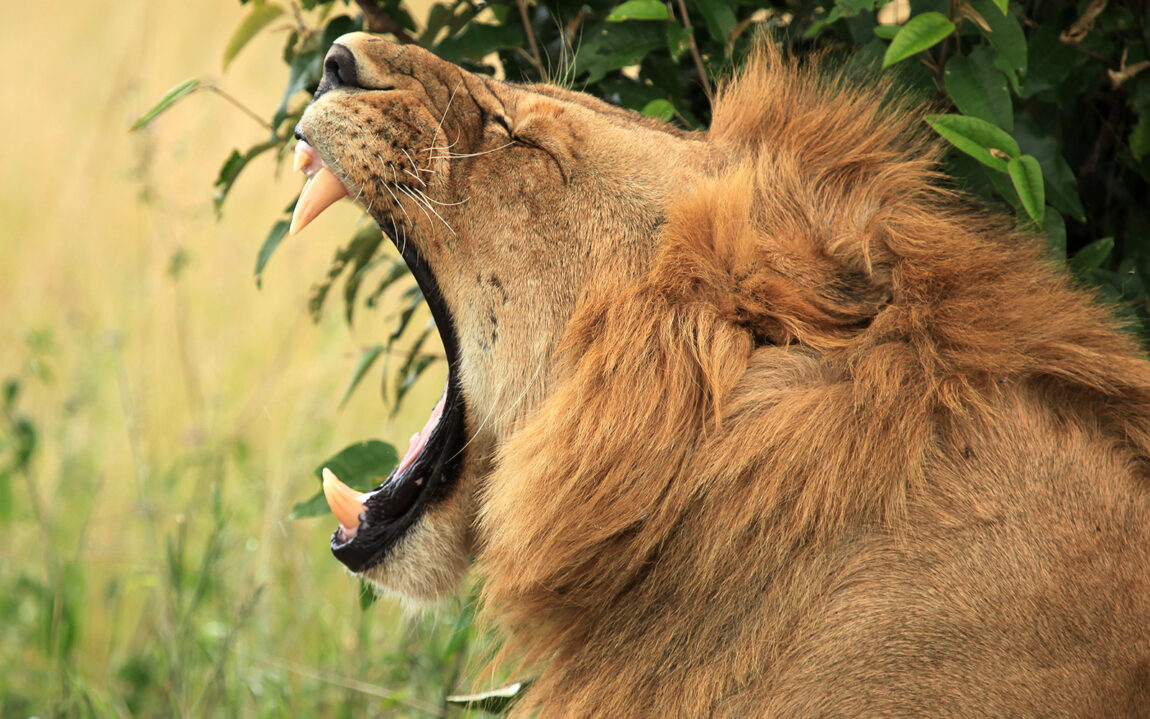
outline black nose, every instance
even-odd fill
[[[332,46],[328,52],[324,61],[324,72],[314,97],[317,99],[327,91],[338,88],[354,88],[359,87],[355,58],[351,51],[344,46],[336,44]]]

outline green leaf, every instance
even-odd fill
[[[290,227],[290,220],[280,220],[275,223],[261,246],[258,255],[254,273],[256,280],[257,288],[262,288],[262,273],[269,259],[286,235]]]
[[[670,19],[667,7],[664,3],[657,0],[628,0],[611,11],[605,19],[609,22],[620,22],[628,20],[647,20],[666,21]]]
[[[5,525],[9,523],[15,514],[14,509],[14,499],[12,489],[12,485],[13,473],[5,468],[0,468],[0,525]]]
[[[873,34],[881,39],[892,40],[898,34],[901,29],[901,26],[895,25],[876,25],[873,29]]]
[[[1070,261],[1070,268],[1074,275],[1081,279],[1085,279],[1091,271],[1101,266],[1110,254],[1114,247],[1114,238],[1108,236],[1095,241],[1082,248]]]
[[[1009,0],[993,0],[995,6],[999,8],[1004,16],[1008,11],[1008,4]]]
[[[945,88],[957,107],[963,114],[991,122],[1008,132],[1012,131],[1014,122],[1011,96],[1007,79],[995,66],[987,48],[981,45],[973,50],[969,57],[954,56],[946,64],[944,76]]]
[[[323,31],[321,38],[321,43],[320,54],[321,58],[326,57],[327,52],[337,39],[343,35],[363,29],[361,25],[352,17],[345,15],[337,15],[328,22]],[[397,19],[394,14],[392,19]]]
[[[641,110],[641,114],[645,116],[658,118],[664,121],[669,121],[673,118],[675,110],[672,103],[664,99],[656,99],[647,103]]]
[[[325,467],[329,469],[343,482],[354,489],[361,491],[369,491],[387,477],[398,462],[398,456],[394,447],[390,444],[377,440],[368,440],[347,447],[317,467],[315,473],[322,484],[322,471]],[[295,505],[288,516],[289,520],[322,515],[329,511],[321,489],[317,494],[306,500]]]
[[[398,456],[394,445],[378,440],[367,440],[350,445],[317,466],[314,471],[316,478],[322,481],[322,470],[327,467],[342,481],[353,488],[367,492],[387,477],[398,462]]]
[[[955,31],[955,25],[945,16],[937,12],[924,12],[912,18],[898,31],[887,50],[883,60],[883,69],[889,66],[936,45]]]
[[[530,684],[530,681],[523,681],[485,692],[467,695],[454,695],[446,697],[446,701],[453,704],[462,705],[473,711],[481,711],[496,715],[506,713],[512,702],[524,692]]]
[[[14,408],[22,387],[21,383],[18,379],[12,378],[5,381],[2,393],[2,406],[5,411],[9,412]]]
[[[371,264],[376,251],[383,242],[384,236],[376,223],[371,222],[362,226],[357,232],[349,246],[349,257],[353,263],[351,272],[345,283],[344,291],[345,313],[345,320],[349,325],[353,322],[355,302],[359,289],[364,278],[366,268]]]
[[[408,290],[405,296],[409,302],[400,312],[398,318],[394,327],[388,338],[387,345],[388,350],[403,333],[406,329],[415,311],[424,301],[423,294],[417,286]]]
[[[1131,154],[1136,161],[1139,161],[1150,152],[1150,112],[1143,111],[1138,120],[1132,129],[1129,136],[1129,145]]]
[[[355,368],[353,372],[352,378],[346,391],[340,402],[341,407],[345,404],[352,394],[367,372],[380,356],[384,353],[385,349],[383,345],[377,343],[363,350]]]
[[[1020,73],[1025,72],[1027,65],[1028,50],[1025,35],[1016,15],[1000,13],[992,0],[974,0],[970,6],[980,14],[990,28],[990,32],[985,35],[997,51],[994,56],[996,66],[1013,79],[1017,81]]]
[[[302,53],[293,58],[290,64],[289,80],[279,105],[275,111],[271,125],[277,128],[287,115],[289,103],[293,97],[318,83],[322,68],[323,54],[318,50]]]
[[[1037,224],[1042,225],[1045,206],[1045,195],[1042,171],[1037,159],[1029,155],[1023,155],[1016,158],[1011,158],[1007,164],[1007,172],[1026,212]]]
[[[192,78],[181,83],[172,88],[149,110],[132,125],[129,131],[134,131],[143,127],[172,106],[178,101],[201,87],[203,83],[197,78]]]
[[[696,0],[696,6],[704,18],[710,35],[719,44],[725,46],[730,35],[739,22],[728,0]]]
[[[522,47],[524,40],[523,33],[519,25],[495,25],[473,22],[464,27],[462,31],[445,39],[433,48],[434,52],[444,59],[457,63],[465,59],[478,62],[496,50]]]
[[[689,49],[689,43],[688,34],[685,28],[681,25],[677,23],[667,23],[667,47],[671,60],[676,63]],[[676,72],[675,77],[676,88],[678,84],[678,75]]]
[[[399,279],[408,275],[409,270],[405,262],[401,259],[396,259],[391,262],[390,266],[384,277],[373,291],[365,300],[365,305],[370,308],[374,308],[385,291]]]
[[[397,383],[393,408],[397,411],[407,393],[426,369],[440,359],[440,355],[423,354],[418,356],[413,349],[397,376]],[[393,411],[393,415],[397,412]]]
[[[266,152],[280,146],[282,142],[280,138],[274,136],[265,142],[253,146],[241,155],[238,150],[234,150],[225,162],[214,184],[217,190],[213,201],[217,214],[221,211],[223,203],[226,199],[232,186],[240,174],[253,159]]]
[[[284,9],[277,5],[267,3],[263,0],[255,0],[249,12],[237,27],[228,41],[223,56],[223,68],[227,68],[237,55],[256,34],[282,14]]]
[[[1057,140],[1048,133],[1044,132],[1028,113],[1019,117],[1014,134],[1023,153],[1035,156],[1041,166],[1046,190],[1047,202],[1060,211],[1081,222],[1085,222],[1085,212],[1079,195],[1076,176],[1060,151]]]
[[[38,435],[34,424],[25,417],[17,417],[11,426],[13,445],[11,469],[23,471],[29,467],[38,445]]]
[[[306,500],[298,502],[293,506],[286,518],[290,520],[321,516],[330,512],[325,496],[321,489]]]
[[[977,118],[960,115],[928,115],[926,120],[934,130],[956,147],[987,166],[1003,172],[1007,172],[1007,160],[1019,157],[1021,152],[1017,143],[1011,136],[993,124]],[[991,153],[991,149],[1006,156],[1002,158]]]
[[[611,23],[598,26],[597,30],[586,35],[578,49],[574,61],[577,75],[587,74],[586,84],[598,83],[609,72],[641,62],[647,54],[665,46],[666,38],[663,26],[653,23]]]
[[[1066,229],[1064,220],[1060,213],[1048,207],[1045,213],[1042,225],[1043,231],[1046,236],[1053,255],[1061,261],[1065,261],[1066,255]]]
[[[377,594],[370,583],[362,578],[359,578],[359,604],[361,611],[365,611],[373,605],[378,598]]]
[[[1025,79],[1019,92],[1020,97],[1027,98],[1041,92],[1058,87],[1074,70],[1080,58],[1080,53],[1077,47],[1060,42],[1058,30],[1052,24],[1043,24],[1034,33],[1028,47],[1028,65]]]
[[[376,225],[372,224],[361,228],[348,244],[337,250],[329,267],[326,279],[313,287],[308,307],[313,319],[318,320],[328,294],[334,283],[350,265],[352,270],[345,286],[345,319],[350,324],[353,318],[354,301],[363,277],[361,273],[372,261],[376,251],[383,242],[384,237]]]

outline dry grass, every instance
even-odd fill
[[[314,464],[353,441],[377,436],[403,447],[439,393],[442,376],[421,381],[404,416],[389,424],[377,394],[366,387],[341,411],[336,408],[360,348],[382,335],[383,314],[365,314],[351,332],[334,311],[317,326],[305,317],[306,293],[360,215],[351,205],[337,208],[281,247],[257,291],[252,275],[256,252],[270,224],[299,188],[286,167],[273,183],[274,160],[262,157],[238,183],[219,222],[211,208],[211,184],[226,153],[262,139],[263,129],[212,95],[194,95],[140,134],[126,128],[167,89],[188,76],[212,77],[263,114],[276,106],[284,79],[278,57],[282,36],[265,36],[248,47],[225,76],[220,72],[221,49],[245,10],[234,0],[189,3],[172,0],[61,4],[0,3],[0,61],[9,73],[0,90],[7,139],[0,190],[0,379],[19,378],[23,389],[16,409],[38,430],[39,445],[29,471],[10,474],[10,514],[0,511],[6,558],[0,565],[0,716],[281,716],[443,713],[439,699],[461,654],[448,648],[456,607],[409,627],[389,602],[361,614],[356,587],[326,550],[331,521],[284,521],[291,504],[315,491]]]

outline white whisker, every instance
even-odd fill
[[[410,188],[409,195],[421,203],[428,210],[435,215],[452,234],[456,236],[456,233],[450,225],[432,206],[426,195],[415,188]]]
[[[438,151],[449,151],[456,144],[458,144],[458,139],[447,146],[432,146],[421,150],[425,152]]]
[[[536,368],[531,378],[524,384],[523,389],[518,396],[501,415],[500,420],[505,420],[515,412],[524,399],[528,391],[534,386],[535,382],[543,368],[545,362],[540,361],[536,364]],[[479,435],[495,415],[495,408],[498,403],[491,403],[485,416],[471,436],[459,449],[454,456],[459,456]]]
[[[493,153],[511,146],[515,144],[513,141],[498,147],[487,150],[474,153],[459,154],[449,153],[446,155],[429,158],[433,160],[438,159],[447,159],[449,160],[463,158],[475,157]]]
[[[433,135],[433,139],[430,143],[433,147],[438,140],[439,134],[442,129],[448,112],[452,104],[457,91],[463,82],[461,78],[453,89],[443,112],[441,118]]]
[[[425,187],[427,186],[425,181],[419,176],[404,168],[403,171],[410,176],[420,183]]]
[[[469,198],[465,198],[462,200],[455,202],[443,202],[432,198],[425,192],[420,191],[421,196],[426,200],[439,206],[450,207],[466,204]]]
[[[428,219],[429,223],[433,225],[434,223],[424,204],[407,188],[402,186],[398,186],[397,189],[412,199]]]

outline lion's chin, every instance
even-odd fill
[[[461,490],[454,492],[452,496],[427,510],[421,517],[392,547],[383,561],[366,570],[360,575],[382,592],[399,598],[407,608],[415,609],[454,595],[468,570],[473,552],[471,530],[473,512],[470,493]]]

